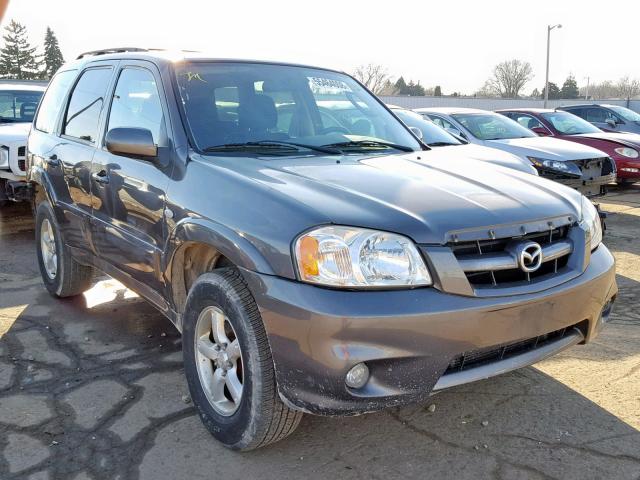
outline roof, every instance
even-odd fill
[[[582,107],[598,106],[605,107],[618,107],[621,105],[617,105],[602,103],[584,103],[580,104],[572,104],[564,105],[557,108],[563,108]]]
[[[188,61],[232,62],[237,63],[254,63],[280,65],[319,69],[339,73],[345,73],[340,71],[324,67],[280,61],[276,61],[215,57],[205,52],[201,52],[188,50],[169,50],[153,48],[126,47],[111,48],[91,51],[80,54],[75,60],[65,64],[64,69],[77,68],[89,62],[103,60],[123,60],[121,59],[158,61],[172,63]]]
[[[2,82],[4,83],[0,83],[0,91],[6,90],[17,91],[28,91],[26,92],[33,91],[44,92],[46,89],[46,85],[36,84],[12,83],[6,83]]]
[[[453,107],[430,107],[426,108],[418,108],[413,110],[420,113],[439,113],[447,115],[456,114],[479,114],[494,113],[489,110],[475,109],[471,108]]]
[[[521,108],[507,108],[503,109],[495,110],[495,112],[515,112],[536,113],[552,113],[556,111],[554,109],[544,108],[523,107]]]

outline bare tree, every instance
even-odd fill
[[[380,65],[369,64],[367,65],[362,65],[357,68],[354,73],[354,77],[357,79],[376,95],[380,94],[387,89],[391,81],[391,78],[386,68]]]
[[[492,77],[487,80],[481,91],[505,98],[517,98],[523,88],[533,77],[533,73],[532,68],[529,62],[514,59],[502,62],[495,66]]]
[[[617,86],[619,96],[625,99],[630,99],[640,95],[640,80],[636,79],[632,79],[628,76],[625,76],[618,81]]]

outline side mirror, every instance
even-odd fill
[[[607,124],[613,128],[615,128],[617,124],[617,121],[615,119],[611,118],[607,118],[606,121]]]
[[[148,129],[140,128],[126,127],[124,128],[116,128],[109,130],[106,136],[106,146],[108,151],[114,154],[127,156],[142,157],[147,157],[148,160],[152,161],[157,158],[158,152],[158,147],[154,144],[152,133]]]
[[[539,136],[548,136],[551,134],[550,133],[546,128],[542,127],[534,127],[530,129]]]
[[[419,140],[423,140],[423,132],[417,127],[409,127],[409,129]]]

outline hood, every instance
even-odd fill
[[[7,142],[15,142],[22,141],[26,143],[27,138],[32,124],[28,122],[24,122],[22,123],[6,123],[0,124],[0,144]]]
[[[444,244],[450,237],[450,232],[465,229],[481,229],[483,234],[497,227],[560,217],[580,218],[581,196],[576,191],[554,182],[507,168],[500,168],[473,160],[444,158],[428,158],[423,151],[398,155],[368,157],[350,156],[336,157],[272,158],[217,158],[215,163],[218,168],[253,183],[252,188],[270,189],[270,199],[277,204],[281,215],[290,219],[286,229],[301,232],[315,226],[320,222],[377,229],[403,234],[422,244]],[[287,214],[302,208],[315,213],[304,216]]]
[[[640,135],[632,133],[599,132],[598,133],[594,133],[575,135],[578,137],[593,138],[608,141],[619,143],[630,147],[639,148],[640,146]]]
[[[486,142],[486,146],[491,146],[524,157],[530,156],[545,159],[561,161],[568,161],[604,157],[608,156],[606,153],[591,147],[578,143],[560,139],[548,137],[529,137],[525,138],[498,140],[491,140]]]
[[[537,170],[532,166],[531,162],[508,152],[494,148],[487,147],[469,143],[471,144],[444,146],[435,148],[422,154],[424,159],[450,159],[450,161],[457,161],[462,158],[477,160],[514,169],[528,174],[538,175]]]

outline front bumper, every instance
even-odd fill
[[[310,413],[325,415],[346,415],[363,413],[426,400],[433,390],[450,386],[441,380],[451,361],[462,353],[531,338],[579,324],[580,337],[575,337],[565,345],[591,340],[602,327],[601,313],[617,294],[614,258],[602,244],[591,256],[590,264],[581,275],[565,283],[538,293],[489,298],[469,297],[444,293],[434,288],[388,291],[348,291],[327,289],[244,270],[243,274],[259,306],[271,347],[280,397],[292,407]],[[357,390],[346,387],[344,380],[347,371],[359,362],[366,362],[371,373],[369,383]],[[479,377],[469,376],[469,381],[494,375],[511,369],[507,363],[486,372]],[[540,360],[534,357],[523,363],[523,357],[515,356],[510,365],[517,368]]]

